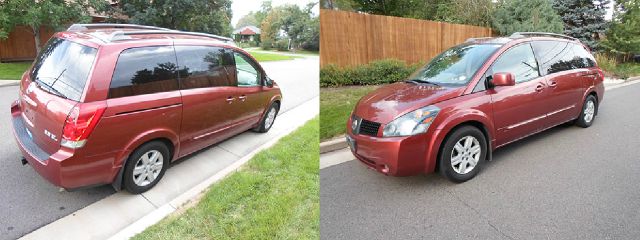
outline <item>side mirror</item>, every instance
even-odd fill
[[[273,80],[271,79],[267,76],[265,76],[265,81],[264,79],[265,85],[265,86],[270,88],[273,87]]]
[[[515,78],[513,74],[511,73],[503,72],[499,72],[501,73],[496,73],[492,75],[492,78],[490,82],[492,86],[511,86],[515,85]]]

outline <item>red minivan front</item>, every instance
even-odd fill
[[[572,122],[581,127],[589,127],[592,123],[604,94],[602,71],[597,66],[594,58],[580,42],[570,37],[555,34],[535,33],[519,33],[507,38],[474,39],[445,51],[409,77],[406,81],[381,87],[360,99],[347,122],[347,141],[355,157],[370,168],[387,175],[405,176],[438,171],[454,182],[462,182],[474,178],[484,161],[490,159],[492,150],[562,123]]]

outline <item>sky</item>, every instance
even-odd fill
[[[231,8],[233,13],[232,24],[234,28],[239,19],[247,14],[252,11],[259,11],[261,7],[263,0],[233,0]],[[296,4],[302,8],[306,6],[310,2],[317,2],[320,0],[272,0],[272,5],[273,7],[282,5],[287,4]],[[316,5],[316,10],[318,7]]]

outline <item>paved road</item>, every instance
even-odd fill
[[[21,165],[20,160],[21,153],[15,145],[11,132],[11,127],[9,111],[10,103],[17,98],[18,86],[0,87],[0,111],[6,114],[0,114],[0,135],[5,137],[0,138],[0,187],[0,239],[14,239],[34,230],[108,196],[115,192],[110,186],[106,186],[72,192],[59,192],[58,189],[39,176],[31,167]],[[276,80],[283,92],[283,112],[317,96],[319,87],[318,73],[319,57],[303,58],[290,61],[270,62],[262,64],[269,76]],[[198,154],[206,154],[207,150]]]
[[[592,128],[584,129],[572,126],[559,126],[497,150],[493,161],[488,163],[476,178],[463,184],[453,184],[436,174],[403,178],[387,177],[367,169],[357,161],[349,161],[322,169],[320,173],[321,189],[321,213],[320,226],[322,239],[382,239],[391,238],[414,239],[637,239],[640,233],[640,117],[640,83],[608,91]]]

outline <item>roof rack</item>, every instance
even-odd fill
[[[486,39],[490,39],[495,37],[476,37],[474,38],[469,38],[465,41],[466,43],[476,41]]]
[[[116,24],[102,23],[99,23],[95,24],[74,24],[70,26],[67,30],[68,31],[82,31],[91,29],[110,28],[124,28],[139,29],[156,30],[160,30],[171,31],[171,29],[163,28],[159,27],[142,25],[134,24]]]
[[[554,37],[563,38],[575,41],[579,40],[573,37],[561,34],[552,33],[540,32],[516,32],[509,36],[513,38],[518,37],[527,37],[542,36],[547,36]]]
[[[225,37],[211,34],[195,32],[181,31],[158,27],[142,25],[132,24],[74,24],[68,28],[67,31],[82,31],[91,29],[114,28],[120,28],[141,29],[138,31],[116,31],[110,34],[106,38],[104,37],[94,36],[105,42],[110,42],[131,39],[126,36],[134,35],[157,34],[165,34],[184,35],[204,37],[210,38],[222,41],[227,43],[229,42],[233,42],[232,38]]]

